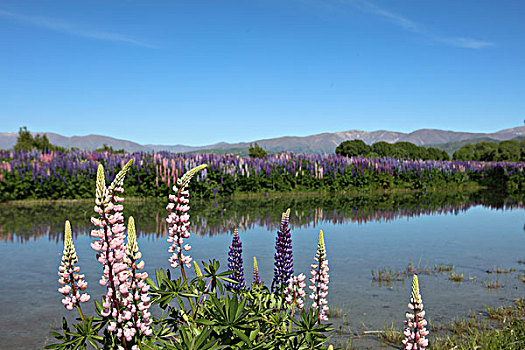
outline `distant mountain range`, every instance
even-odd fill
[[[359,139],[369,144],[381,141],[392,143],[406,141],[419,145],[436,147],[451,152],[465,144],[491,140],[496,142],[506,140],[525,138],[525,126],[521,126],[490,133],[478,133],[460,132],[432,129],[422,129],[407,133],[387,131],[383,130],[375,131],[366,131],[354,130],[332,133],[325,133],[302,137],[291,136],[237,143],[225,143],[225,142],[197,147],[181,145],[157,145],[151,144],[143,145],[130,141],[99,135],[76,136],[68,137],[48,132],[43,132],[39,134],[46,134],[51,143],[62,147],[92,150],[100,148],[105,144],[116,149],[124,149],[129,152],[140,151],[167,151],[177,153],[198,152],[246,154],[250,144],[256,142],[270,153],[285,151],[297,153],[325,153],[330,154],[335,152],[335,148],[342,142],[348,140]],[[0,149],[11,149],[16,143],[18,132],[13,132],[0,133]]]

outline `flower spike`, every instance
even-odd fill
[[[168,238],[167,240],[170,245],[168,252],[172,254],[169,260],[171,267],[175,268],[180,267],[183,279],[187,280],[184,267],[191,268],[192,257],[188,255],[184,255],[183,251],[189,251],[192,247],[188,244],[184,244],[184,239],[189,238],[190,234],[189,228],[190,224],[189,220],[191,216],[187,213],[190,209],[189,202],[189,193],[187,186],[194,175],[201,170],[207,167],[205,163],[190,170],[181,177],[177,179],[176,185],[173,186],[173,190],[176,194],[169,194],[169,203],[166,208],[169,212],[166,221],[168,225]]]
[[[74,265],[78,262],[78,259],[72,239],[72,234],[70,222],[66,220],[65,224],[64,247],[61,263],[58,274],[60,277],[58,281],[63,286],[57,291],[65,296],[62,302],[67,310],[71,310],[75,307],[77,307],[82,318],[83,316],[78,304],[89,301],[90,297],[88,293],[80,293],[80,291],[84,291],[87,287],[87,283],[85,280],[85,275],[79,274],[80,270],[80,267]]]
[[[406,327],[404,331],[405,338],[402,342],[405,350],[414,350],[425,349],[428,345],[428,339],[425,338],[429,333],[425,327],[428,322],[424,319],[425,313],[419,288],[418,277],[415,273],[413,277],[411,297],[408,307],[413,313],[407,311],[406,316],[407,320],[404,322]]]
[[[101,286],[106,286],[106,293],[103,298],[101,315],[105,317],[112,316],[107,329],[111,332],[116,332],[116,336],[120,339],[131,339],[134,333],[130,329],[129,324],[132,314],[126,310],[132,301],[133,297],[129,297],[130,272],[128,262],[128,251],[139,254],[133,250],[137,247],[131,242],[136,241],[135,237],[128,240],[129,246],[127,246],[122,203],[124,199],[117,195],[123,193],[123,181],[133,162],[131,158],[117,175],[109,187],[106,187],[103,166],[99,165],[97,172],[97,185],[94,211],[98,214],[98,217],[92,217],[91,221],[95,227],[91,232],[91,236],[96,240],[91,243],[91,248],[97,252],[97,259],[103,266],[103,274],[99,282]],[[132,237],[134,234],[134,224],[132,220]]]
[[[259,285],[262,283],[260,278],[258,266],[256,257],[253,257],[253,284],[255,285]]]
[[[232,244],[229,251],[228,266],[232,274],[228,277],[239,283],[229,283],[229,287],[230,287],[237,291],[245,286],[244,277],[243,267],[242,250],[242,243],[239,238],[238,230],[239,229],[235,228],[233,234]]]
[[[326,297],[328,292],[329,273],[328,261],[326,258],[326,252],[323,233],[321,229],[319,233],[318,247],[314,259],[316,263],[311,265],[311,273],[312,277],[308,280],[312,283],[309,287],[313,292],[308,296],[313,300],[312,308],[319,309],[318,320],[319,322],[328,320],[327,314],[328,309]]]
[[[290,210],[289,208],[284,212],[282,214],[282,218],[279,230],[277,232],[276,243],[275,247],[276,251],[274,258],[274,275],[272,283],[272,288],[279,290],[284,289],[288,284],[289,279],[293,276],[293,263],[292,244],[289,224]]]

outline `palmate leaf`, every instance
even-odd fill
[[[318,324],[318,310],[308,309],[310,310],[302,312],[300,320],[293,319],[293,322],[296,326],[296,330],[288,334],[291,336],[299,336],[305,344],[312,348],[321,346],[323,344],[334,334],[330,333],[333,329],[330,324]]]
[[[231,271],[227,271],[219,273],[218,271],[220,267],[220,262],[214,259],[213,260],[209,260],[209,264],[206,264],[203,260],[202,262],[205,271],[204,278],[210,278],[211,285],[211,292],[216,294],[217,289],[222,293],[224,293],[224,289],[223,282],[230,283],[236,283],[238,282],[228,277],[233,273]]]
[[[83,320],[79,320],[79,323],[72,325],[74,332],[70,329],[65,318],[63,318],[62,334],[55,332],[50,333],[61,343],[47,345],[44,349],[86,349],[86,341],[95,348],[99,348],[98,344],[102,344],[104,340],[104,337],[97,335],[103,326],[99,323],[93,324],[94,318],[90,317],[87,317]]]
[[[227,347],[223,345],[218,345],[219,339],[211,337],[212,333],[212,329],[208,328],[204,328],[198,335],[193,334],[192,330],[183,327],[180,331],[180,342],[176,342],[174,345],[174,348],[180,350],[210,350],[223,349]]]

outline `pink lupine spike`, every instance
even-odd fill
[[[414,312],[406,312],[407,321],[405,321],[405,325],[407,326],[404,331],[405,338],[403,341],[404,349],[408,350],[425,349],[428,345],[428,339],[425,338],[429,333],[425,326],[427,325],[427,321],[423,318],[425,314],[419,288],[418,276],[414,273],[413,277],[412,290],[410,302],[407,307]]]
[[[205,163],[188,171],[182,178],[178,178],[173,188],[175,195],[169,195],[169,203],[166,208],[169,213],[166,221],[168,224],[168,238],[167,240],[170,245],[168,251],[172,254],[169,260],[171,267],[175,268],[180,267],[183,279],[186,280],[185,267],[190,268],[192,259],[189,255],[184,255],[182,251],[189,251],[192,246],[183,243],[185,239],[190,237],[189,227],[190,223],[189,221],[190,217],[187,212],[189,209],[189,193],[187,187],[192,177],[197,173],[207,167]]]
[[[143,256],[139,251],[136,235],[135,225],[133,217],[130,217],[128,223],[128,232],[126,248],[126,262],[130,270],[129,279],[125,281],[129,296],[128,301],[125,305],[127,309],[125,312],[126,319],[130,321],[125,324],[123,333],[129,335],[125,338],[128,339],[138,332],[144,334],[148,333],[151,334],[151,328],[150,326],[152,322],[151,315],[148,310],[151,305],[148,294],[149,286],[143,281],[148,275],[146,272],[142,273],[136,272],[144,268],[144,261],[137,262]]]
[[[312,284],[308,287],[313,291],[309,296],[313,301],[312,307],[319,310],[318,322],[329,320],[327,314],[328,309],[326,296],[327,296],[329,277],[328,272],[329,270],[328,265],[328,261],[326,258],[326,252],[324,240],[323,231],[320,229],[318,246],[314,260],[317,262],[312,265],[311,275],[313,276],[309,279]]]
[[[106,187],[103,165],[99,165],[97,172],[95,210],[99,217],[92,218],[92,223],[97,227],[92,232],[92,236],[96,239],[91,246],[97,253],[97,259],[103,266],[103,275],[99,283],[106,286],[106,293],[103,299],[103,306],[102,315],[111,316],[115,325],[114,330],[118,338],[125,342],[123,335],[126,328],[127,320],[126,308],[129,303],[129,288],[128,283],[129,275],[128,266],[125,261],[126,253],[124,218],[122,214],[123,207],[120,203],[124,200],[117,195],[123,192],[123,181],[133,162],[131,158],[116,176],[110,186]]]
[[[79,303],[87,302],[90,298],[89,294],[85,293],[80,293],[80,291],[84,291],[87,287],[87,283],[83,274],[79,274],[80,270],[79,266],[74,265],[79,262],[72,239],[72,234],[70,222],[66,220],[65,224],[64,247],[61,263],[58,274],[60,278],[58,280],[62,287],[58,289],[58,292],[65,296],[62,302],[67,310],[71,310],[76,307],[82,319],[84,318]]]

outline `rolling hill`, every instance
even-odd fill
[[[256,142],[269,152],[276,152],[287,151],[297,153],[334,153],[336,147],[343,141],[355,139],[360,139],[369,144],[381,141],[392,143],[402,141],[406,141],[419,145],[437,147],[452,152],[466,143],[492,140],[499,141],[521,138],[525,137],[525,126],[521,126],[490,133],[479,133],[461,132],[433,129],[422,129],[407,133],[382,130],[376,131],[369,131],[353,130],[331,133],[324,133],[301,137],[291,136],[237,143],[220,143],[196,147],[181,145],[159,145],[151,144],[143,145],[130,141],[99,135],[73,136],[69,137],[49,132],[44,132],[51,143],[62,147],[92,150],[100,148],[105,144],[116,149],[124,149],[131,152],[138,151],[150,152],[155,151],[165,151],[177,153],[198,152],[245,154],[251,143]],[[0,149],[10,149],[16,144],[17,132],[0,133]]]

